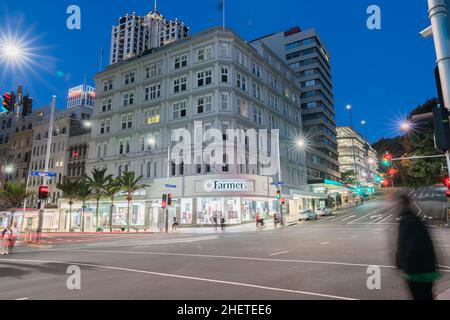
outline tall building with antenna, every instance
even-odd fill
[[[112,28],[110,60],[110,64],[114,64],[132,58],[152,49],[160,47],[186,37],[189,35],[189,27],[177,19],[173,20],[167,20],[157,9],[157,2],[155,1],[153,11],[144,16],[139,16],[134,12],[130,15],[122,16],[119,20],[119,24]]]

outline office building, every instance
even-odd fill
[[[288,64],[298,75],[301,88],[301,102],[303,126],[309,141],[310,147],[307,153],[308,183],[312,184],[321,183],[325,180],[339,181],[340,177],[337,148],[335,114],[333,98],[333,89],[331,69],[331,60],[329,52],[314,29],[302,31],[298,26],[285,32],[275,33],[255,40],[250,43],[263,43],[272,50]]]
[[[144,16],[139,16],[134,12],[130,15],[122,16],[119,20],[119,24],[112,28],[110,60],[110,64],[118,63],[149,51],[171,43],[180,39],[187,37],[189,33],[189,27],[177,19],[173,20],[168,20],[160,13],[156,9],[156,1],[153,11]]]

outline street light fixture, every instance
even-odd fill
[[[11,163],[9,166],[8,164],[5,168],[5,173],[8,174],[12,174],[14,171],[14,167]]]
[[[400,128],[403,132],[407,132],[411,130],[412,129],[412,125],[411,122],[407,121],[405,121],[400,124]]]

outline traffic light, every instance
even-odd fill
[[[15,95],[14,92],[9,92],[11,93],[6,93],[2,95],[2,106],[3,112],[7,112],[8,114],[14,112],[15,99]]]
[[[167,205],[167,195],[165,194],[162,195],[162,200],[161,207],[164,209],[166,209]]]
[[[172,194],[168,194],[167,199],[167,205],[170,206],[172,205]]]
[[[285,205],[286,204],[286,200],[287,199],[283,198],[280,200],[282,205]]]
[[[388,174],[392,176],[396,175],[397,171],[396,169],[392,168],[391,168],[388,173],[390,173]]]
[[[378,175],[375,180],[376,180],[376,182],[380,183],[384,180],[383,179],[380,175]]]
[[[387,152],[387,153],[383,155],[382,165],[386,167],[391,166],[392,162],[393,156]]]
[[[279,190],[277,190],[277,192],[276,196],[279,201],[281,198],[281,191]]]
[[[450,177],[448,177],[443,180],[444,185],[448,188],[450,188]]]
[[[27,95],[28,96],[24,96],[22,102],[22,116],[26,116],[32,114],[33,103],[33,99],[31,98]]]
[[[49,191],[48,186],[39,186],[38,193],[38,199],[41,200],[47,200],[49,196]]]

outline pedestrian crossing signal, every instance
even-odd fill
[[[279,201],[281,198],[281,191],[279,190],[277,190],[277,196],[276,196]]]
[[[162,196],[162,200],[161,207],[164,209],[166,209],[167,205],[167,202],[168,198],[166,194],[163,194]]]
[[[172,205],[172,194],[168,194],[167,199],[167,205],[170,206]]]

